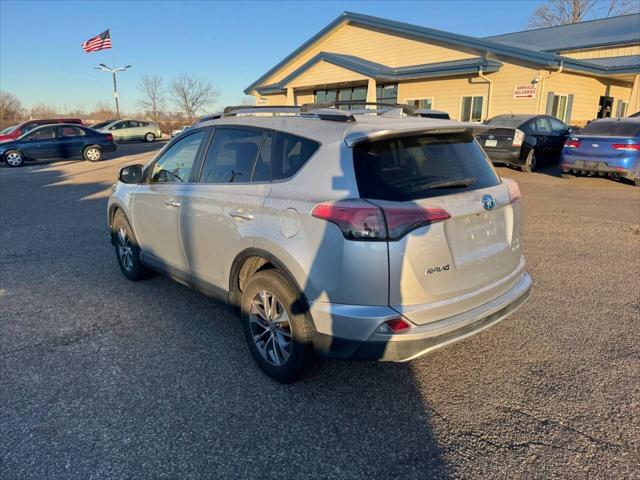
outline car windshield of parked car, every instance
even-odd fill
[[[524,122],[525,124],[526,119],[515,117],[495,117],[490,119],[485,122],[486,125],[497,128],[503,127],[504,128],[516,128],[520,127]]]
[[[0,130],[0,134],[9,134],[16,130],[18,126],[16,125],[5,128],[1,132]]]
[[[93,125],[89,128],[96,129],[100,129],[105,127],[111,123],[113,122],[111,121],[104,121],[106,122],[101,122]]]
[[[632,137],[640,135],[640,122],[636,121],[612,121],[598,122],[597,121],[591,123],[584,128],[580,130],[579,135],[615,136],[618,137]]]
[[[354,162],[357,184],[361,197],[365,198],[396,201],[405,201],[433,197],[494,186],[499,183],[498,177],[487,161],[481,148],[470,133],[411,136],[361,144],[354,148]]]

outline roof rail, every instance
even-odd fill
[[[323,120],[350,122],[355,121],[355,118],[348,112],[340,110],[325,108],[321,106],[305,111],[300,106],[280,105],[269,105],[267,106],[231,106],[225,107],[223,111],[201,117],[197,123],[200,123],[225,117],[235,116],[241,114],[250,114],[271,113],[275,115],[285,113],[299,115],[316,117]]]
[[[412,106],[406,104],[402,104],[389,102],[370,102],[362,100],[350,100],[348,101],[337,101],[303,104],[300,110],[302,113],[320,109],[334,108],[342,106],[364,106],[362,107],[371,106],[382,107],[386,110],[396,108],[401,109],[404,114],[411,116],[416,116],[416,109]]]

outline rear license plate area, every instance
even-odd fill
[[[488,147],[496,147],[497,145],[497,140],[493,139],[487,139],[485,142],[485,146]]]

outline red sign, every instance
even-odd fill
[[[514,89],[514,99],[528,99],[535,98],[536,92],[536,85],[530,84],[525,85],[516,85]]]

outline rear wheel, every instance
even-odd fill
[[[140,259],[140,248],[133,234],[133,232],[124,214],[119,209],[115,214],[112,224],[116,254],[120,268],[125,277],[130,280],[135,281],[143,280],[152,276],[153,272],[142,263]]]
[[[255,274],[242,293],[241,303],[242,319],[246,342],[253,358],[265,374],[282,383],[292,383],[302,378],[315,361],[311,340],[312,330],[304,313],[293,313],[299,311],[296,307],[300,297],[282,274],[275,270],[266,270]]]
[[[156,138],[154,134],[152,133],[147,133],[145,136],[145,141],[149,142],[153,142],[155,139]]]
[[[5,161],[9,167],[20,167],[24,165],[24,156],[19,151],[15,150],[11,150],[5,154]]]
[[[101,160],[102,158],[102,153],[101,149],[95,146],[90,146],[84,149],[83,155],[84,159],[91,162],[96,162]]]
[[[530,173],[534,171],[536,167],[537,162],[536,159],[536,155],[535,150],[531,149],[524,164],[520,166],[521,171],[528,173]]]

